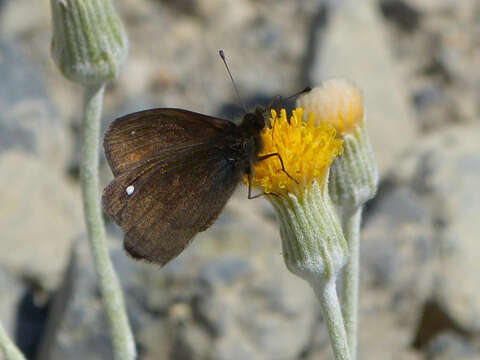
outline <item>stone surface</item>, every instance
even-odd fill
[[[438,360],[448,360],[452,359],[459,360],[469,360],[478,359],[480,349],[466,340],[465,338],[455,333],[447,331],[438,335],[432,340],[427,349],[427,352],[429,359]]]
[[[387,295],[389,298],[386,304],[391,310],[396,313],[402,326],[415,327],[422,310],[423,304],[432,293],[433,281],[432,271],[436,262],[436,244],[433,227],[433,220],[427,207],[422,203],[422,199],[409,188],[400,186],[392,189],[386,189],[384,193],[380,192],[374,204],[374,208],[364,217],[363,239],[361,243],[361,249],[362,283],[365,293],[377,293]]]
[[[0,196],[2,203],[0,210],[0,225],[2,229],[0,263],[7,268],[15,272],[36,278],[46,287],[51,289],[57,285],[67,261],[71,241],[81,230],[83,226],[80,198],[64,176],[64,167],[70,151],[67,140],[67,129],[55,113],[36,65],[31,63],[11,42],[0,40],[0,106],[3,110],[0,117]]]
[[[113,250],[113,259],[125,290],[128,309],[142,358],[149,359],[165,358],[260,359],[268,358],[291,359],[299,356],[309,341],[311,329],[316,320],[316,302],[313,293],[306,283],[290,274],[285,268],[275,228],[243,197],[237,197],[210,231],[200,235],[184,253],[161,270],[156,266],[136,262],[126,256],[122,249]],[[62,290],[56,297],[40,359],[52,359],[109,358],[111,353],[105,319],[100,303],[87,248],[83,240],[76,249]],[[250,214],[239,217],[238,212]],[[232,215],[237,219],[232,224]]]
[[[15,334],[17,311],[17,307],[25,290],[23,284],[6,271],[1,266],[0,271],[0,289],[3,289],[0,293],[0,321],[3,327],[9,335],[13,338]]]
[[[479,74],[474,69],[479,57],[477,47],[473,45],[477,41],[479,33],[477,22],[479,4],[477,0],[467,0],[459,2],[448,0],[421,0],[415,1],[403,0],[382,0],[379,4],[404,3],[414,13],[420,13],[420,25],[414,28],[402,29],[397,26],[399,17],[406,16],[397,5],[397,12],[386,18],[388,24],[387,33],[392,52],[397,62],[404,71],[405,79],[404,83],[413,100],[420,94],[433,91],[435,95],[431,102],[415,107],[418,126],[424,131],[428,132],[437,130],[453,122],[474,122],[478,119],[480,110],[478,106]]]
[[[83,358],[94,359],[107,359],[113,356],[110,345],[107,322],[100,299],[93,267],[90,256],[87,239],[83,238],[76,242],[70,262],[61,285],[54,298],[42,344],[36,355],[38,359],[79,359]]]
[[[404,360],[422,360],[425,358],[422,353],[410,348],[410,330],[406,327],[399,327],[398,322],[398,318],[388,309],[376,308],[369,313],[363,312],[360,319],[361,330],[359,334],[358,360],[381,359]],[[323,360],[335,360],[328,342],[326,335],[320,335],[320,339],[315,342],[313,348],[309,349],[308,355],[304,358],[310,360],[322,359]],[[373,296],[368,299],[372,300]],[[374,302],[379,302],[375,299]]]
[[[411,186],[423,195],[425,203],[429,204],[431,213],[434,218],[436,239],[438,250],[438,261],[434,273],[435,279],[434,298],[461,328],[474,332],[480,331],[480,285],[474,270],[478,263],[478,246],[477,235],[480,231],[478,217],[480,202],[478,187],[480,180],[480,146],[478,140],[480,126],[474,124],[463,127],[453,127],[428,138],[405,158],[402,165],[397,168],[397,178],[409,179]]]
[[[336,77],[344,77],[358,85],[364,95],[369,132],[381,176],[387,173],[393,164],[395,159],[416,137],[418,133],[413,115],[407,101],[407,94],[399,72],[388,49],[388,44],[382,30],[382,25],[375,7],[376,2],[372,1],[361,2],[351,1],[344,1],[333,8],[328,26],[324,33],[322,43],[318,45],[310,75],[312,83],[317,84],[326,79]]]
[[[27,358],[33,358],[38,348],[43,333],[49,306],[49,296],[40,285],[35,278],[20,277],[17,275],[8,271],[2,266],[0,266],[0,302],[0,321],[3,327],[12,340],[21,350]],[[0,354],[0,359],[3,359],[1,353]]]
[[[119,79],[115,91],[116,99],[124,101],[140,95],[148,97],[153,94],[153,106],[179,107],[219,116],[219,110],[227,103],[235,104],[235,111],[221,115],[231,118],[243,112],[224,66],[218,55],[218,49],[223,48],[242,97],[246,99],[260,95],[268,100],[257,105],[266,105],[272,97],[279,94],[287,96],[308,85],[299,81],[300,67],[306,44],[304,37],[318,3],[312,0],[300,2],[281,1],[269,3],[225,0],[214,1],[183,2],[180,7],[173,2],[143,1],[135,6],[118,4],[124,12],[130,38],[131,50],[123,74]],[[155,38],[155,42],[146,43],[145,38]],[[299,21],[291,21],[292,16],[298,17]]]

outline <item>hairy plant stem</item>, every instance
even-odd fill
[[[325,323],[326,323],[335,360],[349,360],[351,359],[349,351],[346,333],[340,304],[338,298],[335,281],[335,275],[333,277],[314,286],[314,290],[320,303]]]
[[[136,358],[136,352],[134,340],[129,323],[120,284],[110,259],[106,241],[105,230],[100,201],[98,168],[99,162],[100,122],[105,85],[86,86],[84,101],[84,116],[81,128],[81,157],[80,172],[84,212],[89,240],[102,298],[106,310],[112,337],[114,356],[115,360],[131,360]]]
[[[360,233],[362,205],[349,217],[345,217],[343,221],[344,234],[349,247],[350,255],[349,259],[343,270],[343,314],[350,352],[352,360],[356,360],[357,348],[358,311],[359,265],[360,241]]]
[[[22,353],[12,341],[9,337],[2,325],[0,323],[0,348],[5,356],[5,360],[26,360],[26,359]],[[0,359],[1,357],[1,352],[0,354]]]

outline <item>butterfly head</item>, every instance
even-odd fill
[[[245,114],[242,121],[241,126],[248,134],[253,135],[257,135],[265,128],[266,122],[265,111],[261,108],[257,107],[254,112],[250,112]]]

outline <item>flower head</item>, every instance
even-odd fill
[[[329,167],[335,157],[341,153],[343,140],[337,138],[335,128],[326,122],[315,123],[314,115],[310,115],[307,122],[303,122],[303,110],[299,108],[292,112],[292,115],[288,121],[285,109],[281,111],[279,117],[275,111],[271,111],[271,126],[264,129],[261,135],[264,148],[260,156],[277,153],[282,161],[276,156],[257,162],[254,167],[252,185],[264,191],[275,209],[279,220],[284,260],[288,269],[293,273],[309,281],[312,286],[316,286],[322,281],[332,280],[345,263],[348,255],[348,249],[335,210],[328,193],[328,177]]]
[[[362,94],[359,89],[344,79],[333,79],[325,82],[322,86],[315,88],[309,93],[300,97],[297,102],[297,106],[303,106],[307,114],[314,114],[316,121],[327,122],[337,129],[337,136],[343,140],[344,154],[333,162],[331,169],[329,189],[331,198],[343,214],[351,214],[375,195],[378,182],[378,172],[367,130]]]
[[[260,156],[268,154],[278,153],[281,160],[276,156],[257,162],[253,170],[253,186],[259,188],[268,194],[284,195],[288,193],[300,194],[304,188],[309,186],[315,181],[322,185],[326,184],[326,176],[329,167],[335,157],[341,153],[343,140],[336,138],[336,129],[325,121],[317,125],[312,114],[307,122],[303,122],[303,109],[298,108],[292,112],[291,120],[287,119],[286,111],[282,109],[279,117],[275,110],[271,110],[270,127],[266,127],[261,134],[264,146],[263,150]],[[282,162],[286,171],[282,170]]]

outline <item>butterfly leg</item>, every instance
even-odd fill
[[[260,161],[262,161],[275,156],[278,158],[280,162],[282,167],[282,171],[292,180],[296,183],[299,184],[297,180],[292,177],[286,170],[282,159],[279,153],[270,153],[272,154],[268,154],[260,156],[259,156],[257,160]]]
[[[269,193],[263,192],[259,194],[255,195],[252,196],[252,185],[253,177],[250,169],[247,174],[248,176],[248,199],[253,199],[266,195],[271,195],[280,197],[278,196],[280,195],[273,193]]]
[[[262,196],[266,194],[265,192],[252,196],[252,186],[253,178],[251,170],[249,170],[247,174],[248,174],[248,199],[254,199]]]

